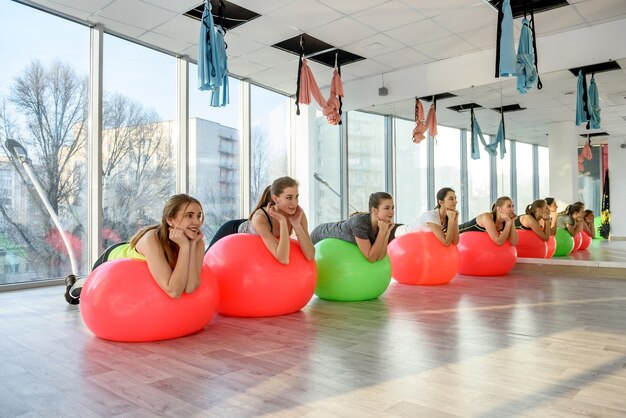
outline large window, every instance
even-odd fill
[[[526,206],[532,203],[534,199],[533,193],[534,177],[533,146],[529,144],[518,142],[516,142],[516,166],[517,192],[516,213],[521,214],[524,212]]]
[[[384,135],[384,117],[363,112],[351,111],[348,115],[348,158],[349,204],[350,212],[359,211],[368,211],[368,203],[370,194],[385,190]]]
[[[314,203],[312,207],[310,226],[311,230],[316,224],[337,221],[341,219],[341,201],[340,197],[341,177],[341,144],[340,135],[341,131],[339,126],[330,125],[327,121],[326,117],[322,115],[321,111],[316,110],[315,127],[316,135],[310,148],[313,170]]]
[[[547,147],[539,146],[538,149],[538,170],[539,192],[539,198],[552,197],[549,196],[550,192],[549,185],[549,150]]]
[[[497,197],[506,196],[511,197],[511,166],[510,162],[511,154],[511,141],[506,140],[506,149],[507,151],[504,158],[500,159],[499,148],[496,156],[497,164]]]
[[[412,133],[415,126],[415,122],[394,118],[396,151],[395,162],[395,178],[396,194],[395,198],[396,208],[396,222],[401,223],[414,222],[427,208],[427,142],[423,141],[419,144],[412,143]]]
[[[176,63],[174,58],[113,36],[104,35],[103,98],[103,232],[104,246],[129,238],[140,228],[160,221],[164,203],[175,191],[175,157]]]
[[[482,213],[489,211],[491,206],[490,187],[490,156],[481,148],[481,158],[477,160],[471,159],[471,142],[468,134],[467,148],[468,162],[468,214],[461,220],[467,221]],[[489,141],[489,137],[485,137],[486,141]]]
[[[0,54],[3,58],[0,68],[0,284],[42,280],[63,277],[73,272],[69,255],[74,254],[79,275],[86,273],[87,190],[86,183],[86,131],[89,55],[89,32],[88,28],[10,1],[1,1],[0,6]],[[29,156],[27,164],[52,208],[53,215],[49,213],[34,187],[27,168],[10,153],[4,143],[9,139],[18,141]],[[69,251],[65,245],[61,233],[55,226],[52,218],[57,215],[69,242]]]
[[[460,131],[457,129],[439,126],[437,126],[438,134],[435,140],[434,153],[435,193],[440,189],[444,187],[450,187],[455,190],[459,199],[461,198],[461,152]],[[460,203],[457,209],[461,209]]]
[[[226,221],[240,217],[240,133],[238,128],[240,117],[240,81],[229,77],[229,105],[217,108],[209,106],[211,93],[197,89],[197,65],[191,64],[189,70],[189,193],[199,199],[205,212],[205,222],[203,229],[207,242],[211,240],[218,228]]]
[[[254,85],[251,88],[251,129],[250,164],[250,211],[254,208],[263,191],[274,179],[288,175],[288,158],[290,133],[289,98]]]

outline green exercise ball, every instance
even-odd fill
[[[315,255],[318,271],[318,276],[315,294],[322,299],[338,301],[361,301],[374,299],[383,294],[389,285],[391,278],[391,266],[388,255],[382,260],[370,263],[363,255],[357,245],[337,239],[330,238],[322,240],[315,245],[316,251]]]
[[[556,244],[556,250],[554,254],[555,257],[560,256],[565,256],[569,255],[572,251],[574,247],[574,239],[567,229],[562,228],[558,228],[555,236]]]

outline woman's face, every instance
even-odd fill
[[[506,200],[498,207],[497,208],[498,211],[503,214],[509,215],[513,213],[514,213],[514,205],[512,201],[510,200]]]
[[[174,218],[167,221],[174,227],[181,228],[185,234],[189,239],[194,239],[196,238],[204,219],[201,206],[194,202],[185,205],[179,210]]]
[[[588,223],[593,223],[594,221],[594,213],[590,213],[584,216],[584,220]]]
[[[298,188],[295,186],[284,188],[284,191],[279,195],[272,195],[272,199],[278,210],[290,216],[295,214],[299,204],[299,197]]]
[[[378,207],[373,209],[373,212],[379,220],[392,221],[394,216],[394,203],[392,199],[385,199],[380,202]]]
[[[455,192],[451,191],[450,191],[445,195],[444,200],[438,202],[440,206],[447,210],[456,210],[457,200]]]
[[[583,207],[578,211],[573,213],[572,215],[574,219],[582,219],[584,216],[585,208]]]
[[[558,208],[556,201],[553,201],[552,204],[548,205],[549,211],[554,212],[555,212],[559,209]]]
[[[537,209],[535,213],[535,218],[537,219],[541,219],[550,215],[550,208],[547,204],[543,206],[538,208]]]

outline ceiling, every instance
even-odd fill
[[[294,94],[296,85],[297,56],[270,46],[304,32],[334,46],[367,58],[342,67],[342,76],[347,96],[359,90],[366,80],[376,77],[381,86],[395,73],[494,49],[497,13],[487,2],[480,0],[284,0],[231,0],[231,2],[262,15],[227,32],[226,37],[230,73],[287,94]],[[28,3],[86,22],[103,24],[106,30],[177,55],[186,55],[197,61],[197,42],[200,22],[182,14],[202,4],[199,0],[22,0]],[[469,128],[469,114],[450,111],[446,106],[474,102],[488,109],[517,102],[527,110],[506,113],[507,137],[545,145],[549,123],[574,120],[576,77],[563,68],[549,73],[541,73],[544,89],[523,95],[517,94],[514,78],[473,86],[469,80],[465,87],[451,92],[460,96],[438,102],[438,123],[460,128]],[[568,0],[569,6],[535,14],[538,42],[553,35],[623,20],[626,26],[626,0]],[[602,109],[602,130],[621,141],[626,135],[626,54],[614,57],[623,69],[596,74]],[[406,83],[400,96],[395,94],[389,104],[378,98],[373,106],[356,106],[368,111],[414,119],[414,96],[439,93],[422,86],[413,91],[411,83]],[[484,133],[496,133],[500,113],[487,109],[479,109],[475,113]],[[311,68],[320,86],[328,86],[332,76],[332,68],[310,61]],[[520,28],[520,19],[515,19],[516,39]],[[606,137],[594,141],[607,141]]]

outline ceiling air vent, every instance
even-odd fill
[[[476,109],[481,108],[482,108],[482,106],[475,103],[466,103],[468,104],[464,104],[448,107],[447,108],[449,109],[457,112],[461,112],[470,111],[472,107]]]
[[[586,66],[573,68],[569,69],[569,70],[574,76],[578,76],[579,69],[583,69],[583,72],[586,74],[598,73],[608,71],[617,70],[622,69],[616,61],[609,61],[602,63],[594,64]]]
[[[364,57],[339,49],[334,46],[307,34],[302,34],[277,43],[271,46],[278,49],[298,55],[300,54],[300,39],[302,38],[306,57],[307,59],[332,67],[335,65],[335,54],[338,52],[339,65],[344,65],[366,59]]]
[[[230,2],[224,0],[224,18],[223,27],[227,30],[232,29],[260,16],[260,15],[250,10]],[[184,13],[183,15],[199,20],[201,20],[204,9],[204,4],[202,4]],[[217,19],[219,0],[211,0],[212,12],[216,25],[217,23]]]
[[[492,110],[499,112],[503,113],[510,112],[521,111],[526,109],[519,106],[519,104],[512,104],[510,105],[502,106],[502,112],[500,107],[492,108]]]
[[[519,18],[524,16],[526,9],[529,20],[530,18],[530,8],[532,4],[534,14],[562,7],[568,6],[570,4],[565,0],[510,0],[513,18]],[[501,0],[489,0],[488,3],[497,10],[500,8]]]
[[[445,93],[441,93],[433,95],[427,96],[419,97],[419,100],[426,101],[430,102],[434,98],[437,102],[444,99],[455,97],[457,97],[458,96],[454,94],[449,92],[443,92]]]

